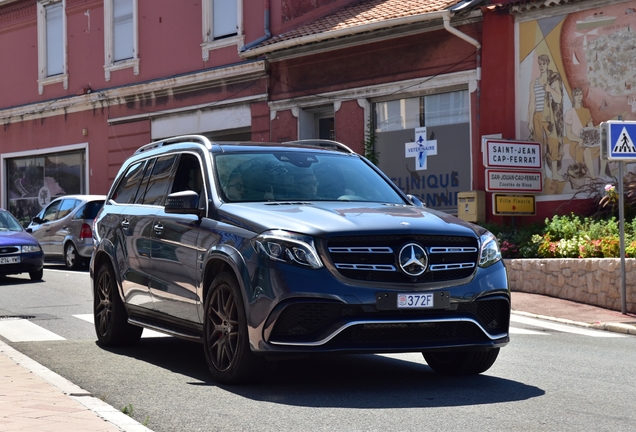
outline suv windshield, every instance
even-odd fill
[[[254,153],[239,152],[219,154],[215,156],[217,181],[220,185],[225,199],[230,202],[248,202],[273,200],[286,201],[328,201],[339,200],[404,204],[403,199],[383,178],[360,158],[346,155],[328,154],[319,154],[311,152],[285,151],[271,151]]]

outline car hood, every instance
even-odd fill
[[[29,245],[34,245],[38,244],[37,240],[30,234],[25,231],[0,231],[0,246]]]
[[[258,233],[273,229],[281,229],[318,237],[330,237],[335,235],[366,234],[421,234],[475,236],[481,234],[482,228],[442,212],[414,206],[374,203],[346,202],[315,202],[301,203],[280,202],[224,204],[219,208],[220,220]]]

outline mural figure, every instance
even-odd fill
[[[561,167],[561,161],[563,154],[563,139],[564,135],[563,120],[563,89],[561,75],[557,72],[549,69],[550,59],[546,54],[542,54],[537,57],[540,75],[530,83],[530,96],[528,112],[528,126],[533,140],[542,144],[543,151],[547,166],[550,170],[550,180],[564,182],[564,177],[558,172]]]
[[[594,128],[594,124],[591,111],[583,105],[583,90],[579,87],[572,89],[572,96],[574,103],[573,107],[566,112],[564,117],[566,132],[565,143],[569,144],[569,153],[573,160],[578,166],[583,167],[580,171],[584,171],[593,177],[598,178],[604,176],[606,168],[607,160],[600,160],[600,140],[598,136],[598,131]],[[599,161],[600,165],[596,162]]]

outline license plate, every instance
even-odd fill
[[[429,293],[425,294],[421,293],[422,294],[397,294],[397,308],[434,308],[434,297],[433,293]]]
[[[3,264],[7,264],[20,263],[20,258],[19,256],[16,256],[12,257],[0,257],[0,265]]]

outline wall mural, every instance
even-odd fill
[[[544,195],[571,194],[594,182],[601,184],[618,175],[618,164],[601,160],[599,123],[610,120],[636,121],[636,1],[573,13],[520,23],[518,27],[519,43],[519,69],[517,93],[518,139],[535,141],[541,143],[544,162]],[[636,167],[630,163],[627,167],[628,171],[634,171]]]

